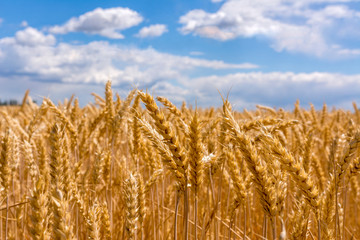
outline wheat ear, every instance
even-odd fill
[[[185,166],[186,162],[186,158],[182,148],[179,144],[178,140],[175,136],[171,128],[170,127],[169,122],[165,120],[163,113],[159,109],[151,95],[138,91],[138,93],[140,96],[151,116],[155,122],[156,129],[159,133],[164,139],[165,144],[169,147],[170,152],[172,153],[174,162],[175,162],[177,167],[177,171],[181,173],[181,177],[179,180],[179,191],[184,192],[186,185],[187,180],[186,177],[186,168]]]
[[[113,95],[111,87],[111,81],[108,81],[106,84],[105,90],[106,104],[106,116],[107,132],[108,130],[109,134],[113,127],[113,123],[115,114],[114,103],[113,99]]]
[[[264,134],[261,139],[270,149],[273,155],[276,156],[285,168],[291,175],[294,179],[304,194],[310,206],[316,211],[317,211],[319,204],[319,193],[317,188],[311,180],[309,176],[305,171],[289,152],[285,149],[277,139],[269,135]]]
[[[190,123],[190,132],[189,136],[190,140],[189,147],[190,145],[189,156],[190,156],[189,161],[189,180],[191,184],[191,188],[193,189],[194,193],[195,201],[194,206],[195,204],[194,211],[194,220],[195,228],[194,230],[195,240],[197,239],[197,226],[198,220],[197,222],[198,210],[198,195],[199,187],[202,181],[203,170],[203,166],[202,157],[203,159],[202,145],[200,127],[200,122],[198,118],[198,114],[196,111]]]
[[[62,154],[63,140],[61,131],[58,125],[56,123],[51,130],[50,138],[51,146],[50,165],[51,173],[50,171],[51,179],[51,209],[53,214],[52,221],[52,237],[57,240],[63,239],[64,237],[67,239],[73,239],[72,231],[72,227],[70,222],[71,218],[70,214],[68,211],[68,200],[64,196],[61,190],[63,186],[63,175],[59,174],[61,165],[60,166],[61,160],[60,158]]]
[[[1,192],[2,197],[6,199],[6,209],[5,230],[5,239],[7,240],[8,238],[8,216],[9,212],[8,208],[9,204],[9,199],[8,195],[10,184],[11,177],[10,176],[10,172],[11,170],[9,166],[10,166],[11,162],[12,142],[12,138],[10,130],[7,127],[6,132],[1,145],[2,146],[0,160],[0,173],[1,185],[3,189]],[[2,221],[0,221],[1,226],[2,225]]]
[[[277,214],[277,210],[275,204],[274,194],[274,190],[271,178],[268,175],[265,168],[260,162],[255,148],[253,144],[248,137],[241,131],[239,126],[235,120],[230,110],[231,109],[230,104],[226,101],[224,101],[223,109],[224,121],[227,127],[232,134],[236,144],[239,146],[242,153],[249,169],[253,176],[253,180],[255,184],[261,199],[261,203],[265,213],[269,216],[273,217]]]
[[[136,223],[138,219],[138,211],[137,207],[138,205],[138,191],[136,178],[131,174],[130,174],[129,178],[127,178],[124,182],[124,193],[126,208],[126,216],[125,229],[129,240],[136,239],[135,234],[136,236]]]
[[[48,239],[49,235],[48,230],[48,223],[49,219],[48,210],[48,200],[46,192],[46,187],[43,179],[41,175],[35,184],[34,188],[31,192],[29,197],[31,210],[30,215],[30,219],[31,225],[29,229],[32,239],[37,240],[43,240]]]

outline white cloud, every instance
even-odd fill
[[[137,25],[143,21],[142,16],[138,13],[128,8],[116,7],[118,8],[110,8],[106,9],[98,8],[92,11],[86,13],[78,17],[74,17],[62,25],[49,28],[49,32],[56,34],[65,34],[71,32],[83,32],[89,34],[97,34],[106,37],[114,39],[121,39],[125,37],[118,31],[127,29]]]
[[[42,47],[54,45],[56,42],[56,40],[54,36],[50,34],[49,35],[45,35],[37,30],[37,29],[31,27],[27,27],[26,29],[16,32],[15,37],[8,37],[0,39],[0,45],[15,45],[19,47],[31,47],[29,48],[36,47]],[[6,52],[6,49],[2,51]]]
[[[140,30],[136,36],[140,38],[154,37],[158,37],[162,35],[167,32],[168,32],[167,26],[162,24],[154,24],[156,25],[151,25],[147,27],[144,27],[141,29]]]
[[[0,26],[3,21],[2,17],[1,19],[0,17]]]
[[[100,41],[92,42],[83,45],[79,44],[74,45],[66,43],[60,43],[56,44],[55,38],[51,34],[47,35],[33,28],[29,27],[24,30],[16,32],[15,37],[9,37],[0,39],[0,75],[7,75],[11,76],[24,75],[32,76],[34,80],[76,83],[105,83],[109,78],[113,80],[114,85],[137,85],[148,87],[159,81],[176,80],[188,77],[194,71],[202,68],[217,69],[239,69],[256,68],[256,65],[247,63],[241,64],[231,64],[221,61],[209,60],[173,55],[159,52],[151,48],[143,49],[132,47],[117,45],[112,45],[107,42]]]
[[[298,98],[303,104],[314,103],[318,108],[325,102],[330,105],[334,105],[351,108],[351,101],[360,101],[360,75],[349,75],[319,72],[307,73],[279,72],[261,73],[263,72],[252,72],[248,73],[239,73],[222,76],[216,75],[196,78],[182,83],[185,89],[193,89],[189,95],[195,96],[198,100],[199,105],[218,105],[222,102],[218,99],[213,97],[218,95],[218,90],[225,95],[230,91],[230,101],[236,105],[238,109],[243,107],[250,108],[254,108],[256,104],[262,104],[270,106],[283,107],[291,107]],[[347,103],[346,107],[343,103]]]
[[[349,49],[342,47],[336,42],[332,42],[335,35],[341,30],[344,38],[356,35],[355,32],[359,32],[356,27],[360,22],[360,12],[350,9],[345,3],[350,1],[314,0],[301,1],[279,0],[266,1],[258,0],[247,1],[233,0],[229,0],[222,5],[219,10],[213,13],[198,9],[193,10],[182,16],[179,21],[183,25],[179,30],[184,34],[192,34],[223,41],[231,40],[235,38],[264,37],[271,41],[271,46],[278,51],[299,52],[320,57],[325,57],[337,55],[344,56],[344,53],[350,55],[358,55],[358,49]],[[318,8],[312,7],[314,3],[321,3],[326,6]]]

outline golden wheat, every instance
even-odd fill
[[[292,111],[259,105],[255,110],[234,111],[227,99],[223,101],[223,108],[194,108],[184,103],[180,108],[165,97],[154,97],[147,93],[134,89],[123,100],[112,88],[109,80],[103,95],[94,93],[94,102],[82,107],[74,96],[56,105],[46,97],[40,106],[34,104],[27,90],[20,106],[3,106],[0,110],[0,192],[1,198],[0,239],[107,239],[292,239],[360,239],[360,192],[360,160],[359,135],[360,111],[354,102],[354,112],[338,109],[331,109],[325,104],[318,111],[312,104],[305,110],[297,100]],[[158,107],[156,100],[160,102],[165,107]]]

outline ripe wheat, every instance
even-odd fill
[[[229,101],[223,100],[223,108],[193,108],[184,103],[180,108],[164,97],[154,97],[148,93],[133,89],[124,100],[113,90],[109,81],[105,87],[104,95],[94,93],[94,102],[82,107],[74,96],[56,105],[49,99],[45,98],[40,106],[34,104],[27,91],[20,106],[3,106],[0,110],[0,194],[1,198],[0,239],[139,239],[344,239],[360,239],[360,233],[360,175],[360,136],[359,132],[360,112],[355,102],[353,112],[340,109],[330,109],[325,105],[318,111],[312,104],[307,111],[296,101],[293,112],[260,105],[254,110],[233,111]]]

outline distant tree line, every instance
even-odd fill
[[[4,101],[0,99],[0,106],[14,106],[19,105],[19,102],[18,101],[13,99],[7,100]]]
[[[0,106],[18,106],[22,104],[17,100],[13,99],[7,100],[1,100],[0,98]],[[33,103],[37,104],[37,101],[35,100],[33,100]]]

